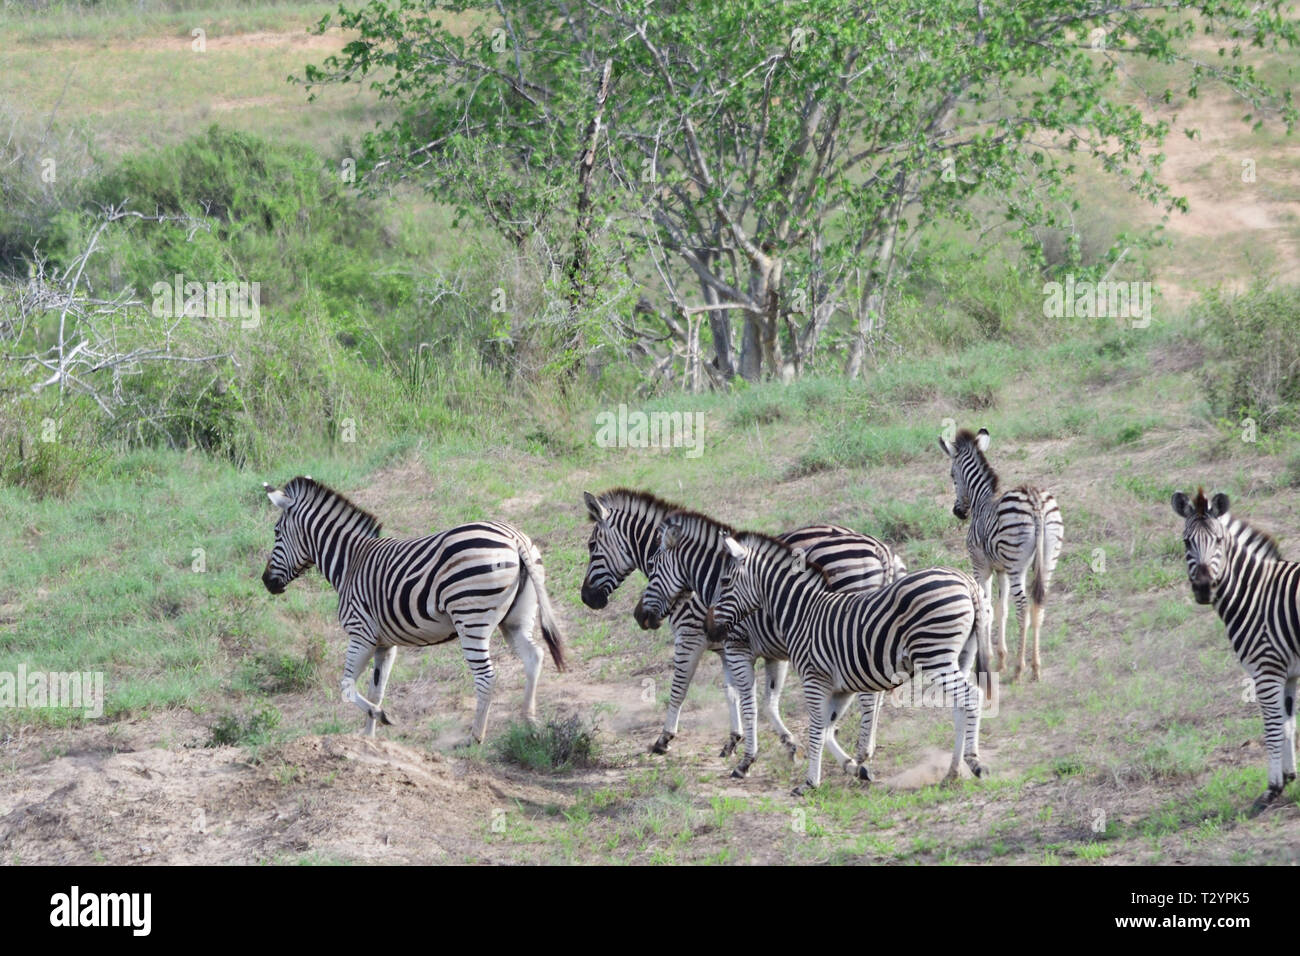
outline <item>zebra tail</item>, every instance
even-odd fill
[[[1045,526],[1041,499],[1034,515],[1036,539],[1035,573],[1031,586],[1031,595],[1033,603],[1041,608],[1045,602],[1045,587],[1043,582],[1045,562]]]
[[[993,620],[991,604],[986,607],[986,603],[983,591],[973,580],[971,594],[976,610],[974,626],[976,641],[976,683],[978,684],[982,675],[987,675],[987,696],[986,703],[991,707],[997,706],[998,696],[998,681],[993,677],[995,659],[992,646],[991,633]]]
[[[532,577],[537,597],[540,623],[543,637],[549,649],[557,670],[562,672],[566,670],[566,664],[564,656],[564,639],[555,616],[544,581],[544,570],[541,564],[540,554],[533,548],[520,547],[519,552],[523,574]]]

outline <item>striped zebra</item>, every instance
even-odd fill
[[[787,638],[790,657],[802,680],[810,717],[807,778],[794,792],[798,796],[820,785],[822,752],[827,728],[833,726],[855,694],[888,692],[921,673],[934,677],[946,700],[953,700],[956,741],[947,780],[956,780],[963,759],[977,778],[987,774],[977,755],[982,693],[966,674],[972,664],[983,674],[991,661],[991,607],[975,579],[962,572],[938,567],[909,574],[876,591],[846,594],[833,591],[825,571],[777,539],[751,532],[723,539],[732,559],[723,571],[717,604],[707,613],[706,628],[713,639],[722,639],[741,617],[761,608]]]
[[[1284,561],[1273,537],[1229,515],[1229,498],[1220,492],[1208,500],[1200,488],[1194,499],[1179,491],[1172,496],[1173,511],[1185,520],[1183,536],[1189,581],[1197,604],[1212,604],[1226,626],[1227,635],[1241,665],[1252,680],[1263,718],[1268,759],[1268,790],[1254,802],[1257,812],[1271,805],[1296,776],[1295,737],[1295,709],[1297,682],[1300,677],[1300,563]]]
[[[544,653],[533,637],[534,620],[540,618],[542,635],[559,670],[564,670],[563,639],[546,591],[540,554],[527,535],[506,524],[493,521],[471,522],[431,536],[411,539],[383,538],[379,520],[326,486],[306,476],[294,478],[282,491],[263,485],[271,502],[280,510],[273,549],[261,579],[270,593],[279,594],[306,569],[314,564],[339,593],[339,620],[349,637],[342,686],[343,700],[356,704],[366,715],[365,734],[373,737],[376,722],[394,723],[381,705],[398,646],[428,646],[458,638],[474,680],[477,707],[472,732],[475,741],[483,741],[490,709],[495,672],[488,646],[491,632],[499,626],[525,666],[524,718],[536,719],[536,688]],[[359,693],[355,684],[372,657],[375,666],[368,696]]]
[[[650,561],[658,546],[657,527],[666,516],[682,509],[645,492],[615,487],[597,496],[584,492],[584,499],[593,527],[588,542],[589,560],[580,591],[583,603],[596,611],[605,608],[611,595],[634,570],[648,575]],[[666,754],[679,730],[680,714],[691,681],[705,649],[724,654],[721,642],[710,642],[704,632],[705,606],[693,595],[673,608],[668,618],[674,637],[673,673],[667,713],[662,732],[650,748],[652,753]],[[779,717],[779,699],[788,669],[786,661],[766,661],[767,715],[793,754],[793,739]],[[731,732],[719,756],[730,756],[743,735],[740,698],[732,684],[729,671],[724,668]]]
[[[658,628],[668,609],[691,593],[702,595],[707,603],[715,594],[723,568],[731,560],[723,539],[736,533],[731,528],[697,512],[680,512],[667,516],[659,526],[660,550],[651,560],[649,580],[634,614],[643,628]],[[846,593],[878,589],[907,571],[900,557],[880,540],[833,525],[808,526],[777,538],[826,572],[831,588]],[[769,616],[759,610],[740,619],[725,646],[725,664],[740,695],[746,749],[732,776],[743,779],[757,756],[756,710],[754,688],[754,658],[761,657],[768,661],[789,661],[788,641]],[[859,695],[861,714],[856,758],[850,758],[838,744],[833,724],[827,731],[827,745],[841,769],[870,781],[868,761],[875,751],[876,723],[883,697],[870,691]]]
[[[1063,522],[1054,496],[1027,485],[1000,493],[999,479],[985,457],[991,439],[987,430],[982,429],[976,434],[962,429],[951,443],[941,437],[938,442],[951,460],[951,474],[956,496],[952,512],[961,520],[971,517],[966,543],[976,576],[987,598],[992,601],[992,576],[998,575],[998,669],[1003,670],[1008,653],[1006,634],[1010,597],[1014,595],[1021,628],[1020,655],[1011,679],[1015,680],[1024,669],[1031,626],[1033,635],[1032,679],[1039,680],[1041,667],[1039,649],[1041,625],[1046,595],[1063,543]],[[1026,582],[1030,569],[1036,570],[1027,599]]]

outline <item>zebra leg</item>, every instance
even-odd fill
[[[744,778],[757,756],[757,725],[754,656],[748,642],[742,644],[730,643],[725,646],[724,662],[733,684],[739,694],[745,745],[744,753],[740,762],[733,770],[731,776],[735,778]],[[769,672],[773,664],[769,660],[766,664]]]
[[[543,650],[532,637],[533,616],[528,614],[525,621],[517,621],[508,625],[503,622],[502,631],[520,659],[525,669],[525,685],[523,709],[523,718],[531,724],[537,724],[536,703],[536,694],[538,681],[543,664],[544,655]]]
[[[732,672],[727,666],[727,659],[725,647],[719,647],[715,649],[721,662],[724,679],[724,690],[728,706],[730,726],[729,736],[720,753],[720,757],[725,758],[733,754],[737,744],[743,737],[743,720],[741,695],[734,683]]]
[[[830,701],[830,710],[828,715],[825,744],[843,772],[850,775],[855,775],[858,769],[856,762],[843,750],[838,741],[836,734],[837,726],[844,713],[850,706],[853,696],[851,692],[832,694]]]
[[[677,736],[681,709],[684,704],[687,691],[707,642],[702,631],[693,626],[686,626],[677,634],[674,647],[673,675],[669,704],[663,731],[651,748],[651,753],[662,754],[669,752],[671,741]]]
[[[1032,663],[1032,678],[1035,682],[1040,679],[1041,666],[1040,655],[1040,634],[1044,609],[1043,605],[1034,604],[1031,610],[1031,615],[1033,630]]]
[[[1285,738],[1283,754],[1283,787],[1296,779],[1296,756],[1295,745],[1296,715],[1295,710],[1297,683],[1299,678],[1290,676],[1285,685],[1284,708],[1284,724]]]
[[[859,733],[856,756],[859,779],[869,783],[874,779],[869,766],[869,761],[874,755],[876,747],[876,733],[878,718],[884,699],[884,693],[864,692],[858,695],[861,712]]]
[[[806,678],[804,682],[804,694],[809,712],[808,765],[806,779],[804,783],[793,789],[793,795],[800,796],[817,787],[821,781],[821,762],[827,716],[830,709],[831,689],[822,681],[815,678]]]
[[[964,752],[964,760],[974,776],[979,779],[988,775],[988,769],[982,765],[979,759],[979,733],[983,707],[983,693],[977,681],[972,682],[967,674],[962,673],[959,691],[964,698],[954,705],[964,707],[965,713],[964,727],[965,731]]]
[[[379,709],[379,720],[387,726],[395,723],[382,708],[387,683],[396,658],[397,645],[390,645],[376,649],[374,656],[374,666],[372,678],[371,695],[374,700],[374,706]],[[368,715],[364,734],[369,737],[374,737],[376,718]]]
[[[476,699],[476,712],[471,734],[474,743],[482,743],[491,707],[492,695],[495,678],[495,669],[489,653],[489,635],[494,626],[486,628],[479,626],[472,627],[457,621],[456,625],[463,654],[473,677]]]
[[[1293,713],[1289,714],[1287,708],[1286,681],[1279,676],[1268,675],[1255,677],[1255,686],[1263,717],[1266,747],[1268,755],[1268,790],[1255,801],[1253,809],[1256,813],[1264,810],[1279,797],[1288,781],[1284,776],[1285,752],[1288,747],[1294,747],[1294,730]],[[1294,755],[1290,761],[1294,765]]]
[[[1011,679],[1018,679],[1026,667],[1026,657],[1030,636],[1029,602],[1025,586],[1028,568],[1026,567],[1013,577],[1004,573],[1001,577],[1003,590],[1002,598],[1003,604],[1003,625],[1004,631],[1007,614],[1006,604],[1007,600],[1006,584],[1009,579],[1011,583],[1011,593],[1015,599],[1017,618],[1021,633],[1019,658]]]
[[[1006,640],[1007,593],[1004,585],[999,592],[999,603],[994,606],[992,590],[994,571],[976,562],[975,565],[976,577],[985,598],[987,606],[1001,608],[1000,614],[995,615],[999,632],[999,642],[997,647],[998,671],[1005,672],[1005,664],[1009,653]]]
[[[983,776],[984,772],[978,760],[978,731],[980,715],[980,697],[978,689],[974,687],[955,661],[951,670],[937,677],[941,684],[946,698],[954,701],[954,722],[955,736],[954,751],[950,769],[943,782],[951,785],[959,780],[961,762],[965,761],[975,776]]]
[[[797,754],[797,744],[793,735],[786,726],[781,718],[779,704],[784,684],[788,674],[789,664],[788,660],[774,660],[768,659],[764,662],[767,680],[764,707],[766,718],[793,761]]]
[[[356,683],[365,667],[376,654],[375,645],[365,637],[351,636],[346,653],[344,675],[341,681],[342,699],[359,707],[367,718],[367,734],[373,734],[373,722],[377,718],[384,723],[390,723],[379,708],[357,690]]]

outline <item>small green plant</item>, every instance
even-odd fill
[[[280,723],[282,715],[278,709],[269,706],[261,709],[245,718],[232,714],[221,715],[212,727],[207,746],[211,747],[244,745],[255,746],[266,744]]]
[[[513,721],[492,748],[499,759],[530,769],[560,772],[596,765],[599,756],[598,729],[596,722],[576,714],[560,720],[549,720],[539,725]]]

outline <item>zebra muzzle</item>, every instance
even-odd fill
[[[662,621],[661,617],[646,609],[642,600],[639,600],[634,610],[634,618],[641,628],[645,630],[651,630],[658,629],[661,625]]]
[[[595,610],[602,610],[608,605],[608,594],[603,593],[588,585],[584,584],[581,591],[581,599],[586,606]]]
[[[272,575],[269,567],[263,571],[262,582],[269,593],[276,595],[283,593],[285,590],[285,584],[275,579]]]

